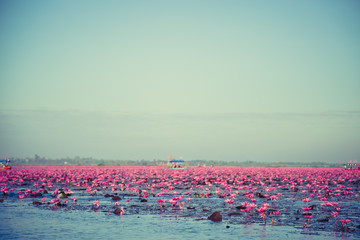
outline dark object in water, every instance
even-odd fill
[[[0,199],[0,202],[4,202],[4,199]]]
[[[242,214],[238,212],[231,212],[227,214],[229,215],[227,216],[235,216],[233,215],[237,216]]]
[[[66,204],[62,204],[60,201],[55,203],[56,206],[61,207],[66,206]]]
[[[42,203],[37,201],[33,201],[33,204],[36,205],[42,205]]]
[[[331,196],[331,191],[326,191],[326,192],[324,196],[326,198],[330,198]]]
[[[66,194],[63,192],[62,192],[56,197],[61,198],[68,198],[67,194]]]
[[[246,207],[241,205],[240,206],[236,206],[236,209],[241,210],[242,209],[246,209]]]
[[[329,222],[329,218],[324,218],[326,219],[321,219],[317,221],[319,222]]]
[[[31,194],[32,197],[41,197],[42,195],[42,193],[38,192],[34,194]]]
[[[111,198],[113,199],[111,200],[117,201],[121,200],[121,197],[117,196],[115,196]]]
[[[141,202],[148,202],[147,199],[141,199]]]
[[[123,212],[120,208],[116,208],[113,213],[117,215],[121,215]]]
[[[265,196],[261,193],[260,192],[256,192],[255,195],[260,198],[266,198],[266,196]]]
[[[218,222],[222,221],[222,215],[218,212],[217,211],[215,212],[211,215],[208,217],[208,219],[214,221],[214,222]]]

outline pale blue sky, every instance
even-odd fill
[[[186,159],[199,159],[273,161],[317,161],[340,162],[360,158],[360,1],[121,1],[2,1],[0,8],[0,157],[23,157],[37,155],[54,158],[79,155],[110,159],[164,159],[168,154],[181,155]]]

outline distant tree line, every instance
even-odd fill
[[[69,157],[57,159],[51,159],[39,156],[36,153],[34,157],[22,158],[10,158],[11,160],[10,165],[15,166],[167,166],[167,160],[162,160],[158,159],[148,160],[143,159],[141,160],[113,160],[95,159],[91,157],[81,157],[77,156],[72,158]],[[230,166],[255,167],[259,166],[272,167],[329,167],[334,168],[339,167],[343,167],[343,164],[339,163],[335,163],[313,162],[310,163],[306,162],[267,162],[245,161],[235,161],[213,160],[189,160],[184,162],[186,166]]]

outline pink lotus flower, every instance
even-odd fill
[[[99,207],[100,201],[99,200],[95,200],[93,203],[94,206],[95,204],[95,207]]]
[[[173,199],[170,199],[168,202],[172,204],[174,208],[177,204],[177,201]]]
[[[233,198],[232,200],[228,200],[228,203],[232,205],[234,202]]]
[[[160,199],[156,201],[158,202],[160,206],[160,210],[162,210],[162,206],[163,208],[162,203],[164,203],[168,200],[164,199]]]
[[[265,212],[260,212],[259,215],[259,217],[263,219],[265,224],[266,224],[266,216]]]
[[[120,212],[121,210],[120,214],[121,216],[125,213],[124,208],[125,207],[121,207]]]
[[[278,197],[277,195],[273,195],[269,197],[270,199],[271,200],[276,201]]]
[[[335,211],[334,211],[330,213],[332,214],[331,215],[335,218],[339,215],[339,212]]]
[[[58,193],[58,189],[55,189],[52,194],[53,195],[57,195]]]
[[[311,210],[313,208],[309,207],[305,207],[301,209],[304,209],[302,210],[306,212]]]
[[[268,208],[261,207],[256,210],[261,213],[262,213],[266,211],[267,209]]]
[[[242,201],[241,206],[245,207],[250,203],[248,202],[243,202]]]
[[[185,204],[185,202],[180,202],[182,203],[178,203],[179,208],[182,209]]]
[[[22,186],[29,186],[29,188],[19,192],[15,197],[22,195],[26,198],[34,194],[39,193],[57,196],[55,188],[63,188],[65,192],[71,194],[70,188],[74,187],[79,196],[83,196],[87,193],[92,195],[98,191],[102,193],[121,191],[126,195],[149,197],[155,194],[160,201],[155,202],[163,208],[165,204],[159,199],[165,194],[175,204],[174,208],[183,208],[184,205],[182,199],[185,195],[190,205],[191,197],[197,193],[199,197],[210,197],[217,202],[222,196],[225,204],[231,204],[236,199],[247,201],[246,205],[242,211],[246,215],[250,212],[255,221],[269,216],[275,220],[280,211],[270,210],[266,204],[260,204],[266,202],[273,206],[280,200],[281,191],[285,198],[293,201],[281,201],[285,219],[293,215],[286,214],[287,208],[292,212],[296,207],[292,202],[296,203],[297,197],[302,196],[299,201],[303,201],[302,209],[307,216],[302,219],[312,219],[308,212],[321,213],[313,216],[317,221],[327,215],[335,218],[336,223],[342,214],[338,212],[344,209],[344,218],[355,218],[348,203],[341,208],[339,203],[331,202],[337,198],[351,202],[357,202],[360,188],[357,183],[360,176],[358,172],[347,172],[341,169],[301,168],[244,168],[232,167],[190,168],[186,171],[169,171],[165,168],[149,167],[94,168],[90,167],[68,167],[25,168],[18,167],[11,172],[11,176],[0,175],[0,195],[8,191],[10,187],[19,186],[14,189],[25,188]],[[317,209],[313,212],[308,205],[311,199],[322,201],[320,205],[329,209]],[[206,199],[198,199],[200,207],[205,202],[213,202]],[[219,210],[224,211],[226,207],[222,205]],[[125,197],[124,202],[132,200]],[[256,209],[259,214],[253,214]],[[342,220],[344,226],[347,222]],[[86,205],[86,201],[80,203]],[[146,203],[151,205],[153,201]],[[50,194],[43,192],[47,190]],[[53,203],[58,201],[52,199]],[[174,191],[179,191],[173,195]],[[63,203],[67,201],[62,199]],[[317,223],[314,228],[318,227]]]
[[[250,208],[241,209],[239,210],[246,213],[250,211],[252,208],[253,207],[248,207]]]
[[[55,203],[60,202],[60,199],[56,198],[53,198],[50,202],[50,203],[54,203],[57,204]]]
[[[340,220],[340,221],[343,226],[347,226],[345,225],[351,221],[348,219],[344,220]]]
[[[274,214],[272,215],[279,216],[280,211],[278,210],[279,211],[275,211],[271,212]]]

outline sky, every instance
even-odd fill
[[[50,1],[0,0],[0,157],[31,157],[37,155],[53,159],[78,156],[118,160],[165,159],[167,155],[182,156],[184,160],[202,159],[232,161],[285,162],[320,162],[339,163],[360,158],[360,2],[327,0],[311,1],[268,1],[264,0],[244,1],[219,0],[175,1],[140,0],[130,1]]]

